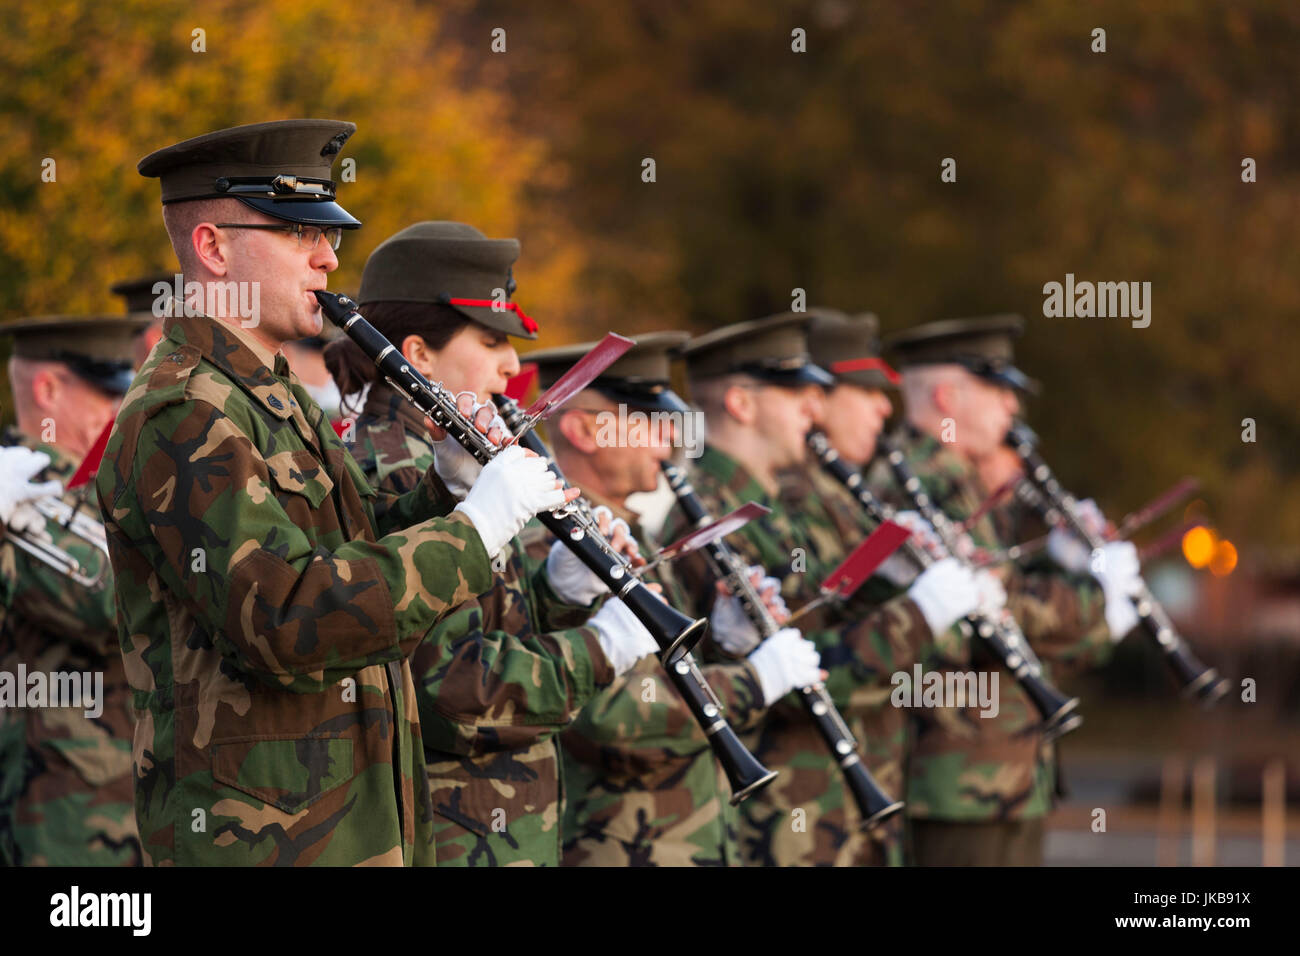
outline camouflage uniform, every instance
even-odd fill
[[[560,864],[561,769],[554,737],[596,691],[609,685],[615,676],[593,630],[576,626],[590,615],[590,609],[565,604],[556,597],[544,575],[544,554],[531,562],[517,539],[494,562],[499,570],[490,588],[443,619],[417,648],[411,659],[426,755],[439,865]],[[350,450],[372,484],[382,492],[402,494],[414,488],[433,461],[433,449],[423,415],[386,385],[373,383],[356,425]]]
[[[975,659],[978,668],[998,667],[999,711],[996,717],[980,718],[978,704],[962,708],[915,709],[915,745],[909,761],[907,798],[908,814],[913,819],[970,823],[1041,820],[1052,806],[1056,777],[1053,747],[1042,740],[1039,714],[1010,673],[982,654]],[[1007,584],[1008,604],[1051,677],[1052,664],[1067,662],[1079,667],[1100,664],[1109,654],[1111,646],[1103,615],[1104,603],[1100,586],[1090,578],[1074,576],[1040,566],[1014,573]],[[973,514],[985,498],[972,467],[935,439],[907,427],[898,437],[898,445],[936,507],[957,523]],[[982,548],[1014,543],[1007,525],[1013,514],[1006,508],[985,513],[969,530],[975,543]],[[868,483],[882,498],[903,509],[912,505],[893,481],[887,463],[880,460],[868,469]],[[967,662],[941,656],[935,667],[940,670],[967,670]]]
[[[830,865],[883,864],[887,861],[886,845],[869,838],[860,831],[860,816],[842,781],[838,766],[799,703],[791,696],[776,703],[746,742],[762,763],[781,774],[775,782],[740,805],[742,855],[750,865]],[[861,531],[848,532],[838,525],[822,501],[811,492],[800,498],[797,511],[770,497],[742,465],[715,448],[707,447],[691,471],[691,483],[710,513],[722,515],[751,500],[773,509],[732,536],[728,541],[750,564],[757,564],[782,581],[782,594],[793,611],[817,595],[819,585],[861,536]],[[910,667],[929,647],[932,637],[918,607],[904,596],[872,609],[856,599],[843,608],[822,608],[800,619],[798,627],[818,648],[832,698],[861,743],[866,715],[876,714],[888,700],[890,674]],[[699,609],[711,607],[715,582],[701,554],[680,560],[676,575]],[[688,527],[679,508],[672,510],[664,527],[665,540],[675,539]]]
[[[77,560],[82,573],[96,582],[87,588],[21,550],[8,539],[0,543],[0,578],[5,614],[0,630],[0,671],[15,675],[20,662],[28,672],[100,674],[104,677],[99,717],[87,717],[85,707],[51,707],[0,711],[0,860],[13,865],[139,866],[141,857],[132,801],[130,700],[114,623],[114,595],[108,557],[102,550],[48,518],[39,534]],[[5,446],[20,445],[49,455],[52,463],[34,478],[38,481],[57,479],[66,484],[78,465],[60,450],[9,429],[0,441]],[[63,493],[61,501],[98,521],[100,514],[89,485]]]
[[[645,656],[586,706],[560,740],[568,792],[564,821],[564,864],[575,866],[637,866],[740,865],[736,842],[736,811],[730,804],[730,786],[703,732],[656,657]],[[763,695],[756,670],[746,661],[701,667],[728,720],[738,732],[753,726],[763,709]],[[588,494],[592,506],[603,505],[628,523],[635,538],[643,547],[651,544],[632,512]],[[655,572],[671,604],[685,614],[691,610],[680,599],[666,567]],[[527,547],[539,560],[545,557],[553,537],[544,533],[527,535]]]
[[[891,704],[889,675],[873,677],[870,687],[859,687],[856,692],[862,705],[854,708],[851,724],[866,766],[884,791],[901,800],[906,790],[904,769],[908,738],[908,719],[905,711]],[[822,505],[844,543],[852,545],[865,539],[875,528],[862,514],[860,507],[835,480],[826,475],[813,459],[803,466],[780,473],[782,505],[791,513],[797,513],[810,498]],[[872,829],[869,836],[879,847],[888,865],[899,866],[904,863],[904,818],[900,813]],[[877,589],[878,578],[866,583],[848,606],[858,613],[870,614],[870,606],[896,595],[892,587]],[[961,659],[966,653],[965,643],[954,630],[940,637],[950,656]],[[905,661],[896,666],[895,670],[906,670],[909,664]],[[930,660],[932,646],[922,661]]]
[[[136,718],[133,755],[136,813],[146,858],[153,863],[222,865],[385,864],[432,862],[432,822],[420,735],[408,656],[429,629],[458,604],[490,587],[493,574],[479,534],[459,512],[440,519],[448,496],[431,475],[401,498],[371,489],[319,409],[288,370],[286,361],[231,324],[189,316],[167,319],[165,333],[123,401],[97,481],[118,590],[118,630]]]

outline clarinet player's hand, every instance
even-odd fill
[[[518,446],[511,446],[497,454],[482,470],[463,501],[454,508],[467,516],[478,531],[489,557],[495,557],[523,528],[534,515],[560,508],[579,493],[578,489],[564,489],[561,482],[548,468],[545,460]]]

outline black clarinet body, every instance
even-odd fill
[[[900,812],[905,804],[887,795],[873,777],[860,756],[857,742],[823,684],[819,683],[796,689],[800,701],[838,765],[862,819],[863,829],[870,829]],[[780,628],[749,579],[747,564],[728,545],[720,540],[708,544],[704,550],[713,572],[724,584],[729,593],[735,596],[763,640],[775,634]],[[661,467],[689,522],[696,527],[706,526],[712,520],[690,483],[684,470],[665,461]]]
[[[671,682],[706,735],[710,747],[728,779],[732,794],[730,801],[733,806],[771,783],[779,774],[764,767],[744,745],[722,713],[722,706],[689,651],[664,667]],[[520,444],[546,459],[551,470],[568,488],[568,483],[547,446],[534,431],[528,429],[520,439]],[[525,416],[513,400],[501,395],[494,395],[493,400],[508,428],[513,431],[524,423]],[[598,528],[596,520],[591,514],[585,499],[579,498],[572,504],[579,505],[580,520],[584,526]]]
[[[1152,595],[1145,581],[1139,577],[1138,591],[1131,596],[1139,618],[1139,627],[1159,649],[1182,694],[1210,707],[1228,692],[1230,684],[1220,677],[1216,669],[1201,662],[1177,630],[1166,610]],[[1029,496],[1021,495],[1036,505],[1049,525],[1062,523],[1094,553],[1108,542],[1088,528],[1080,518],[1076,499],[1062,487],[1036,448],[1036,437],[1024,423],[1016,423],[1007,434],[1006,443],[1021,457],[1026,469],[1026,479],[1042,498],[1036,500]]]
[[[1023,634],[1009,613],[996,618],[977,612],[958,622],[958,628],[968,640],[977,637],[1014,677],[1033,704],[1044,722],[1044,735],[1049,738],[1059,737],[1081,726],[1082,717],[1076,713],[1079,703],[1077,698],[1068,697],[1047,681]],[[878,524],[893,517],[893,509],[870,492],[860,472],[843,461],[822,432],[815,430],[808,434],[808,445],[825,471],[852,495],[869,519]],[[939,531],[947,526],[946,518],[919,489],[919,482],[914,475],[898,473],[898,469],[891,460],[891,466],[905,491],[917,505],[917,511]],[[918,543],[910,539],[900,548],[922,571],[935,563],[934,558]],[[883,452],[896,454],[902,462],[901,452],[890,446],[883,435],[878,442]]]
[[[558,539],[562,540],[611,591],[623,601],[659,644],[666,665],[696,645],[708,623],[703,619],[691,620],[660,600],[614,556],[613,550],[604,539],[574,518],[576,510],[568,505],[553,512],[540,514],[538,518]],[[455,398],[443,386],[430,384],[421,373],[410,366],[400,351],[356,310],[356,303],[346,296],[320,291],[315,293],[324,313],[343,330],[377,366],[389,383],[484,465],[500,451],[457,408]]]

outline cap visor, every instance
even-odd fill
[[[450,307],[487,328],[515,337],[532,340],[537,338],[537,333],[527,331],[517,313],[511,310],[495,310],[490,307],[454,305]]]
[[[1024,393],[1033,394],[1038,394],[1041,388],[1040,382],[1031,378],[1014,366],[1007,366],[988,377],[993,381]]]
[[[359,228],[362,224],[334,201],[286,198],[282,199],[242,196],[235,196],[240,202],[269,216],[283,221],[322,226],[337,226],[345,228]]]
[[[666,388],[656,394],[640,391],[613,388],[598,384],[594,386],[600,393],[611,401],[627,405],[631,408],[672,412],[689,413],[691,409],[675,392]]]
[[[774,385],[790,387],[806,385],[818,385],[831,388],[835,383],[835,378],[828,372],[815,364],[810,364],[790,369],[745,369],[747,373],[760,380]]]
[[[134,372],[129,370],[107,373],[93,373],[85,370],[69,367],[81,379],[110,394],[120,396],[125,395],[129,390],[134,377]]]

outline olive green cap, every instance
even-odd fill
[[[1014,366],[1014,339],[1023,334],[1025,322],[1018,314],[1001,314],[992,316],[943,320],[924,324],[889,337],[884,344],[900,368],[939,364],[959,364],[977,376],[1000,385],[1029,392],[1038,392],[1039,384]]]
[[[335,202],[336,186],[329,173],[343,145],[357,129],[354,123],[320,119],[293,119],[247,125],[211,132],[150,153],[137,164],[140,175],[160,178],[163,204],[199,199],[234,198],[266,215],[285,221],[329,227],[357,228],[362,224]]]
[[[12,336],[14,357],[36,360],[61,362],[81,378],[113,394],[125,394],[133,378],[132,347],[134,335],[152,321],[152,316],[130,314],[106,316],[48,316],[28,318],[0,325],[0,335]]]
[[[535,339],[538,325],[509,300],[516,287],[511,268],[521,252],[518,239],[490,239],[471,225],[446,221],[426,221],[409,226],[384,241],[373,251],[365,264],[358,301],[362,306],[379,302],[404,302],[446,304],[486,327],[517,337]],[[494,308],[492,302],[501,301],[503,293],[506,306]],[[471,305],[459,300],[468,300],[482,304]]]
[[[898,387],[899,375],[881,356],[878,317],[872,312],[851,315],[833,310],[818,309],[814,311],[808,334],[810,351],[815,362],[834,376],[837,383],[850,384],[869,389],[886,389]]]
[[[833,385],[835,380],[828,372],[814,363],[808,349],[807,330],[813,316],[807,312],[788,312],[783,314],[727,326],[691,340],[683,350],[690,378],[699,379],[743,373],[773,385],[793,386],[806,384]]]
[[[670,382],[673,357],[690,338],[689,332],[666,331],[633,336],[634,345],[595,379],[588,387],[596,390],[612,401],[638,408],[686,412],[690,407],[672,390]],[[546,390],[598,343],[589,342],[580,344],[536,351],[520,356],[520,362],[537,365],[540,389]]]

